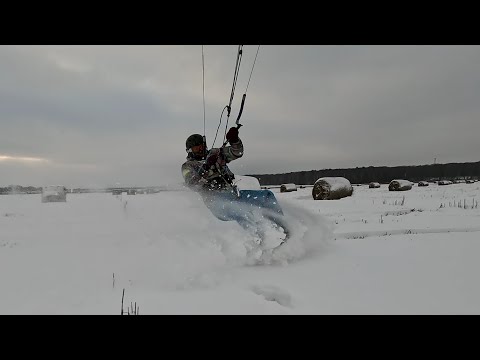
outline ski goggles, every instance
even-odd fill
[[[194,153],[203,153],[205,149],[203,144],[201,144],[199,145],[193,146],[188,150]]]

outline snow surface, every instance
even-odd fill
[[[0,314],[121,314],[122,289],[125,289],[124,310],[134,302],[141,314],[480,314],[480,285],[478,281],[480,244],[480,183],[444,186],[414,187],[408,192],[389,192],[386,183],[376,190],[364,185],[356,187],[352,196],[337,200],[313,200],[310,188],[281,194],[278,189],[273,190],[288,219],[293,237],[270,258],[256,258],[246,252],[246,246],[251,240],[236,222],[221,222],[208,211],[197,194],[190,191],[163,191],[151,195],[69,194],[66,203],[41,203],[40,195],[0,195]]]

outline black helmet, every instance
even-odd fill
[[[188,137],[186,141],[186,148],[187,150],[193,147],[193,146],[204,145],[203,136],[199,134],[193,134]]]

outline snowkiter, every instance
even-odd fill
[[[206,206],[214,216],[223,221],[235,221],[246,230],[253,233],[261,241],[264,236],[261,224],[267,218],[277,224],[282,224],[283,213],[273,193],[269,190],[238,190],[234,182],[234,175],[227,166],[229,162],[241,158],[244,153],[243,143],[238,135],[238,128],[232,127],[225,136],[230,145],[217,148],[207,149],[203,136],[199,134],[194,134],[188,137],[186,141],[187,160],[182,166],[182,174],[186,185],[192,190],[200,194]]]
[[[232,126],[226,135],[226,139],[231,145],[220,148],[207,149],[202,135],[198,134],[194,134],[188,137],[186,141],[187,160],[182,166],[182,174],[187,186],[193,190],[204,193],[211,191],[231,191],[234,178],[234,174],[230,170],[227,165],[231,161],[241,158],[244,150],[242,142],[238,135],[238,129]]]

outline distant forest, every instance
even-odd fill
[[[305,171],[277,174],[247,175],[255,177],[259,180],[260,185],[278,185],[292,183],[299,185],[313,185],[319,178],[326,177],[343,177],[349,180],[353,184],[367,184],[371,182],[388,183],[392,180],[397,179],[402,179],[409,180],[413,182],[424,181],[467,179],[480,179],[480,161],[472,163],[459,163],[437,164],[414,166],[380,167],[362,167],[342,169],[329,169]]]

